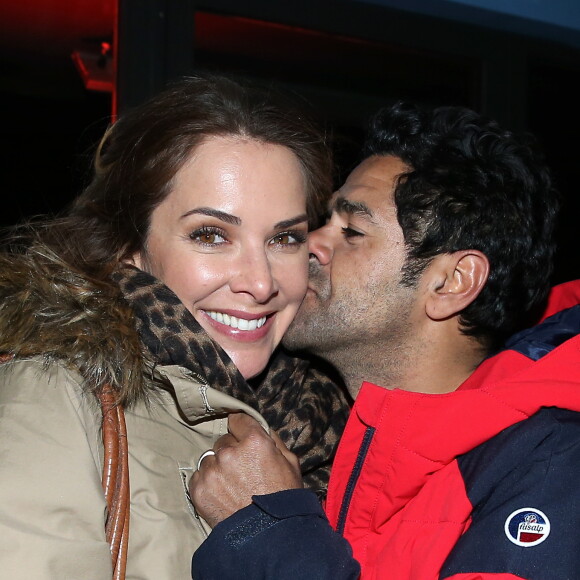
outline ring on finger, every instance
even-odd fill
[[[198,460],[197,465],[197,470],[199,471],[202,462],[206,457],[211,456],[215,456],[216,454],[214,450],[210,449],[202,453],[202,454]]]

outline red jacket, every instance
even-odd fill
[[[253,498],[253,503],[219,524],[195,554],[192,569],[195,580],[233,580],[241,577],[286,580],[469,580],[572,580],[580,577],[580,281],[562,286],[553,291],[545,318],[540,325],[516,335],[502,352],[486,360],[455,393],[432,395],[385,389],[366,382],[358,395],[333,465],[326,507],[330,526],[311,491],[291,490]]]
[[[506,350],[484,362],[456,392],[433,395],[386,389],[365,382],[356,400],[333,465],[326,507],[329,521],[350,543],[363,571],[363,579],[431,580],[449,578],[467,580],[520,578],[516,572],[527,568],[517,564],[518,559],[529,560],[541,545],[521,547],[509,540],[504,527],[511,514],[521,508],[534,508],[547,514],[553,530],[561,510],[542,509],[554,498],[536,493],[544,478],[553,477],[555,483],[566,474],[546,474],[546,469],[538,469],[538,481],[532,481],[530,491],[515,495],[514,486],[501,487],[501,479],[519,468],[529,472],[530,453],[536,463],[541,462],[537,444],[524,458],[515,443],[529,435],[530,427],[512,429],[511,437],[505,436],[501,446],[504,468],[497,473],[474,473],[473,466],[485,459],[496,442],[479,447],[505,429],[531,417],[544,406],[580,411],[580,335],[570,338],[536,360],[528,357],[536,347],[536,333],[522,347],[522,336],[517,340],[519,350]],[[471,491],[477,486],[486,488],[481,502],[487,512],[497,508],[501,513],[494,518],[485,512],[490,527],[477,528],[482,537],[468,537],[460,546],[456,546],[478,516],[472,495],[483,494]],[[550,315],[569,300],[576,301],[578,286],[566,285],[556,290],[550,301]],[[580,511],[580,492],[569,498],[561,497],[563,509]],[[569,476],[577,488],[580,477],[580,462]],[[497,566],[499,549],[509,550],[503,558],[506,567]],[[580,568],[575,575],[557,576],[561,578],[580,578]],[[548,485],[546,494],[555,493],[556,486]],[[449,567],[444,565],[454,550]]]

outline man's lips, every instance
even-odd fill
[[[317,297],[318,297],[319,293],[319,290],[316,288],[310,285],[307,288],[306,296],[307,295],[313,295]]]

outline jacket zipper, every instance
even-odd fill
[[[188,369],[184,369],[188,375],[199,383],[199,387],[198,387],[201,398],[202,398],[206,413],[215,413],[215,409],[213,409],[209,402],[207,395],[207,388],[209,388],[209,385],[206,379],[197,373],[192,371]]]
[[[197,381],[199,385],[198,388],[204,404],[207,413],[215,413],[215,409],[212,408],[207,397],[207,389],[209,385],[206,379],[197,373],[188,369],[186,369],[191,378]],[[188,486],[187,486],[185,473],[180,469],[182,480],[190,513],[194,516],[196,523],[204,538],[208,538],[208,534],[201,522],[200,516],[195,508],[189,492]]]
[[[179,469],[183,485],[186,498],[186,502],[188,506],[189,511],[195,519],[197,526],[201,532],[204,538],[208,538],[208,534],[204,528],[200,520],[200,517],[196,510],[191,498],[187,484],[187,479],[184,467]]]
[[[336,531],[343,536],[348,512],[354,491],[362,470],[363,465],[375,432],[375,427],[367,427],[364,434],[357,456],[356,460],[347,484],[339,513]]]

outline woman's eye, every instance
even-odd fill
[[[213,228],[202,228],[191,233],[189,237],[193,240],[201,244],[210,246],[224,243],[226,240],[221,231]]]
[[[272,243],[276,245],[285,246],[293,246],[300,245],[306,242],[307,236],[305,232],[297,232],[285,232],[278,234],[272,239]]]

